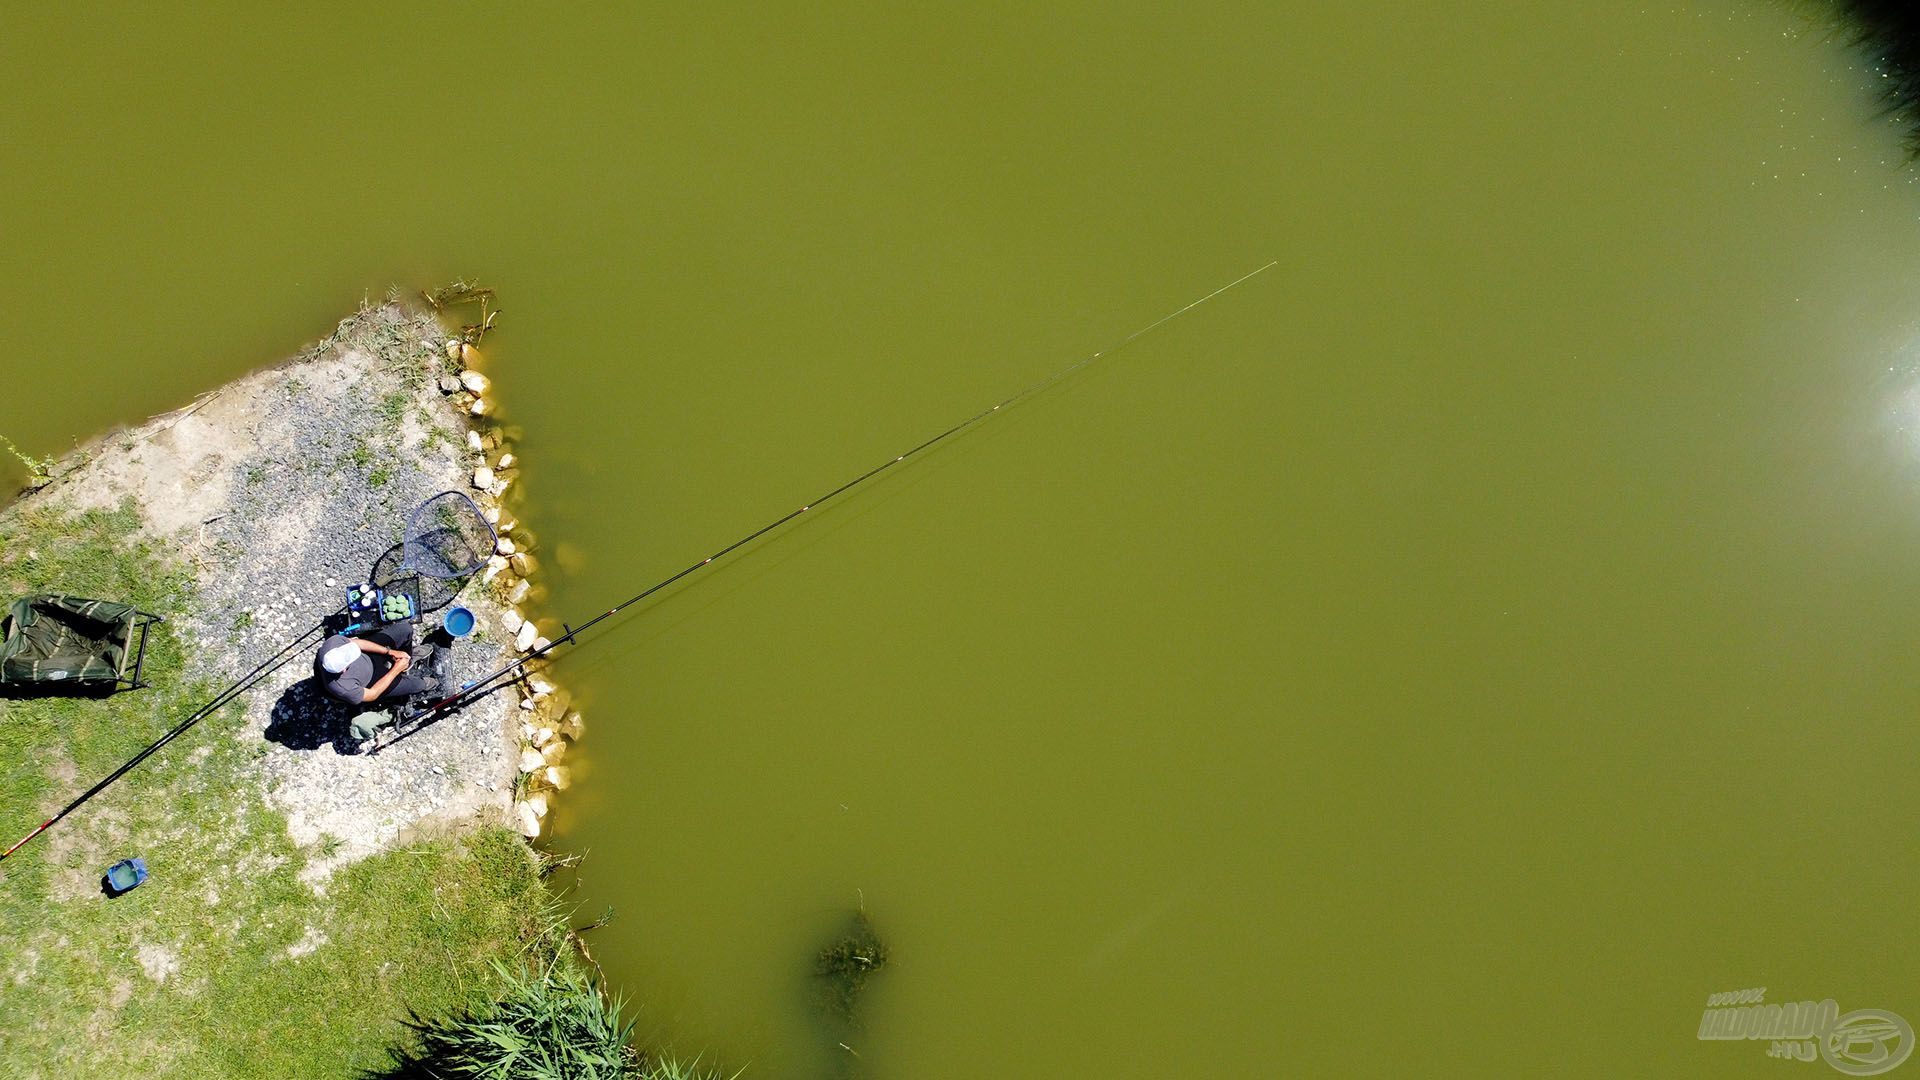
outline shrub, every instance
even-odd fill
[[[631,1046],[633,1022],[622,1018],[622,1002],[607,996],[595,982],[558,952],[534,969],[514,969],[495,963],[504,989],[495,1001],[477,1011],[431,1023],[415,1024],[421,1043],[416,1051],[396,1051],[393,1068],[368,1075],[370,1080],[717,1080],[717,1074],[667,1058],[642,1055]]]

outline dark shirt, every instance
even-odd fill
[[[314,664],[315,676],[329,694],[345,702],[361,705],[365,700],[365,692],[376,680],[373,660],[363,651],[340,674],[329,673],[320,663],[327,652],[354,639],[342,634],[336,634],[325,640],[317,652]]]

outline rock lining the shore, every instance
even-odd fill
[[[508,534],[515,522],[498,502],[518,469],[491,414],[473,346],[453,347],[434,315],[390,302],[347,318],[330,337],[278,366],[243,377],[174,412],[97,441],[62,464],[58,480],[31,500],[83,509],[134,500],[150,530],[193,568],[199,607],[172,627],[197,655],[194,669],[220,685],[236,680],[343,604],[345,586],[365,579],[379,556],[401,541],[410,509],[441,490],[467,491]],[[326,698],[310,680],[317,634],[243,698],[247,720],[236,737],[261,746],[260,774],[268,802],[286,813],[291,837],[310,852],[307,880],[322,888],[333,868],[393,846],[418,832],[473,822],[505,823],[536,836],[547,801],[535,792],[566,783],[545,755],[536,769],[519,770],[522,749],[570,718],[546,714],[560,699],[521,685],[478,700],[373,754],[354,753],[345,707]],[[532,537],[522,529],[509,540],[516,562],[497,555],[485,579],[470,579],[455,602],[472,610],[483,632],[455,645],[449,681],[456,685],[505,664],[515,655],[501,616],[530,595]],[[418,625],[422,635],[439,625],[430,613]]]

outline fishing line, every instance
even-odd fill
[[[277,670],[292,658],[289,654],[326,625],[324,619],[285,644],[281,649],[192,713],[172,729],[72,801],[43,823],[0,854],[0,862],[9,857],[29,842],[87,802],[179,736],[250,688],[262,678]]]
[[[406,714],[400,727],[449,709],[498,688],[499,682],[626,608],[649,597],[934,446],[982,422],[1015,403],[1039,393],[1068,378],[1098,360],[1118,352],[1152,332],[1279,264],[1276,259],[1256,268],[1136,330],[1106,348],[1079,359],[876,466],[790,512],[771,521],[700,560],[655,583],[577,627],[563,625],[564,634],[485,676],[466,683],[451,695]],[[375,748],[373,753],[401,740],[423,725],[424,721]]]

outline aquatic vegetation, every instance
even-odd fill
[[[1905,0],[1833,0],[1825,7],[1854,46],[1864,51],[1877,69],[1882,85],[1880,94],[1887,119],[1908,126],[1909,153],[1920,157],[1920,9]]]
[[[463,324],[456,341],[462,348],[449,353],[449,360],[465,359],[470,356],[469,347],[478,344],[490,329],[500,310],[491,307],[496,297],[493,289],[460,280],[435,289],[421,291],[421,297],[436,313],[447,314],[446,309],[477,304],[480,316],[478,322]]]
[[[503,990],[498,999],[475,1010],[438,1022],[418,1024],[420,1049],[398,1053],[394,1069],[369,1075],[385,1078],[418,1077],[495,1077],[505,1080],[576,1077],[586,1080],[610,1080],[638,1075],[638,1056],[629,1046],[633,1021],[622,1019],[622,1002],[607,997],[583,975],[562,962],[557,953],[536,971],[518,970],[494,963]]]
[[[814,966],[816,1006],[825,1036],[830,1043],[829,1053],[837,1063],[833,1074],[851,1080],[861,1069],[857,1044],[862,1028],[855,1011],[872,977],[888,963],[889,949],[872,924],[863,906],[852,914],[845,926],[815,956]]]
[[[36,488],[46,485],[51,479],[51,471],[58,462],[53,457],[39,458],[25,453],[10,439],[0,435],[0,443],[28,472],[28,488]]]
[[[396,1051],[393,1068],[366,1074],[369,1080],[562,1080],[719,1080],[718,1072],[664,1056],[642,1054],[632,1046],[633,1020],[623,1018],[623,1001],[609,995],[558,947],[535,968],[514,968],[494,963],[502,990],[497,999],[473,1011],[436,1022],[415,1024],[421,1042],[417,1050]]]
[[[820,983],[822,1007],[833,1016],[851,1022],[860,996],[873,976],[886,965],[889,957],[888,947],[875,930],[865,911],[854,912],[847,929],[819,951],[816,957],[814,972]]]

